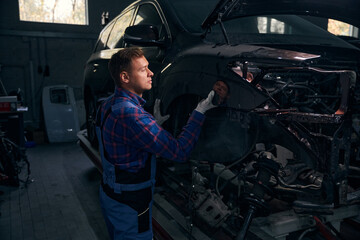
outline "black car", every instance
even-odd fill
[[[256,212],[269,214],[276,210],[268,207],[268,200],[275,199],[282,201],[290,208],[306,213],[315,211],[324,214],[337,207],[360,202],[358,197],[349,198],[349,192],[356,192],[359,186],[356,180],[359,176],[360,146],[359,117],[360,94],[359,79],[360,53],[358,37],[342,39],[319,27],[327,23],[328,18],[335,18],[353,25],[358,35],[360,3],[354,0],[340,1],[222,0],[141,0],[133,3],[107,24],[100,34],[93,53],[86,64],[84,88],[88,136],[93,145],[97,145],[94,127],[94,117],[99,100],[113,92],[114,85],[107,68],[107,63],[113,53],[124,47],[141,46],[150,64],[150,68],[154,73],[152,90],[143,95],[147,102],[146,107],[150,112],[156,97],[161,99],[163,114],[170,114],[170,118],[163,126],[176,137],[199,100],[205,97],[211,89],[216,89],[220,106],[209,111],[199,140],[188,164],[182,165],[182,171],[168,171],[173,165],[163,159],[163,183],[182,182],[179,186],[190,201],[198,220],[215,229],[224,228],[224,222],[229,233],[244,234]],[[236,222],[242,222],[245,217],[242,228]],[[210,202],[211,209],[204,208]]]

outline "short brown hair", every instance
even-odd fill
[[[116,86],[120,87],[120,72],[125,71],[129,72],[132,59],[144,56],[144,55],[143,51],[139,48],[135,47],[131,47],[129,48],[125,48],[118,51],[117,53],[113,54],[108,64],[108,67],[110,74],[114,81]]]

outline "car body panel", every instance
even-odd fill
[[[205,97],[211,89],[216,80],[221,79],[227,80],[232,90],[231,96],[228,102],[229,107],[245,110],[250,110],[255,108],[268,99],[251,84],[245,81],[229,70],[228,64],[233,61],[243,61],[260,60],[268,62],[268,68],[272,65],[287,67],[296,66],[304,66],[306,61],[321,57],[317,55],[286,50],[276,49],[259,46],[244,45],[232,46],[224,45],[220,46],[212,45],[203,45],[190,48],[178,55],[175,61],[161,73],[161,77],[157,86],[163,95],[159,96],[163,103],[164,108],[167,109],[170,103],[176,98],[186,93],[193,94],[200,94],[201,97]]]
[[[225,21],[230,19],[248,16],[258,15],[279,14],[287,14],[304,15],[331,18],[346,22],[358,27],[360,26],[360,19],[359,14],[360,6],[360,2],[356,0],[344,0],[340,2],[336,0],[306,0],[302,1],[294,0],[274,0],[270,1],[264,0],[220,0],[213,10],[205,20],[202,25],[205,28],[210,26],[219,21],[219,13],[221,16],[221,21]]]

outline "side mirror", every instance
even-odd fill
[[[124,36],[124,42],[130,44],[141,46],[162,46],[164,45],[164,41],[159,41],[159,31],[157,27],[152,25],[134,25],[136,26],[131,26],[126,28]]]

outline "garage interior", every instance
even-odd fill
[[[6,116],[1,112],[1,131],[7,131],[7,136],[19,145],[26,146],[26,155],[29,162],[31,174],[28,179],[27,166],[23,167],[19,176],[20,182],[18,187],[3,181],[0,187],[0,239],[4,240],[37,239],[109,239],[98,200],[98,191],[100,180],[100,174],[79,145],[75,134],[59,143],[49,142],[44,121],[42,97],[43,88],[57,86],[64,91],[70,88],[74,97],[72,105],[76,106],[77,118],[77,130],[84,129],[85,117],[82,88],[84,64],[91,53],[101,28],[101,16],[103,12],[108,12],[113,17],[131,1],[90,1],[85,1],[88,19],[85,25],[20,21],[19,8],[19,1],[0,1],[0,79],[8,95],[18,95],[24,108],[22,112]],[[64,1],[58,1],[60,6]]]
[[[19,1],[0,1],[0,91],[6,91],[0,103],[0,136],[9,139],[25,149],[23,156],[17,157],[27,159],[22,162],[20,176],[13,181],[0,171],[0,240],[55,239],[74,239],[105,240],[109,238],[101,211],[98,195],[101,173],[91,160],[91,153],[85,151],[78,133],[86,130],[86,122],[83,87],[84,66],[92,51],[102,28],[101,17],[105,13],[109,15],[110,20],[133,0],[106,0],[102,1],[90,0],[83,0],[86,4],[86,21],[84,25],[77,24],[45,23],[20,20]],[[341,229],[343,239],[360,239],[360,215],[352,220],[342,222]],[[62,123],[69,120],[67,132],[59,132],[57,125],[47,126],[45,121]],[[69,112],[67,108],[56,106],[52,103],[61,103],[65,96],[69,96],[71,111],[70,115],[65,115]],[[63,119],[51,119],[59,111],[64,111]],[[55,0],[54,3],[61,5],[63,1]],[[11,103],[9,106],[1,105],[1,102]],[[186,235],[175,239],[189,239]],[[321,21],[318,26],[325,25]]]

